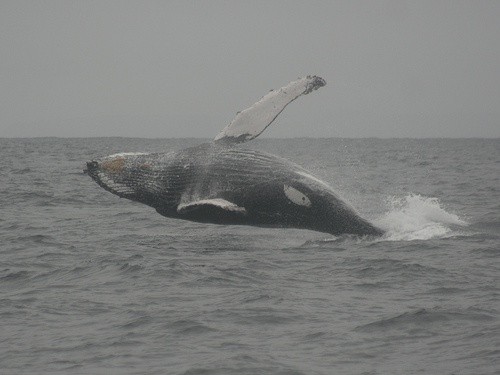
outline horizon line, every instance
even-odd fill
[[[443,136],[433,137],[379,137],[375,136],[361,137],[352,137],[332,136],[322,137],[301,136],[297,137],[259,137],[259,140],[281,140],[304,139],[378,139],[382,140],[397,139],[412,139],[416,140],[435,139],[452,139],[456,140],[463,139],[500,139],[500,136],[486,137],[482,136],[464,137],[447,137]],[[181,140],[190,139],[202,139],[200,140],[214,139],[211,137],[197,137],[193,136],[179,137],[147,137],[125,136],[50,136],[6,137],[0,136],[0,139],[98,139],[102,138],[129,139],[177,139]]]

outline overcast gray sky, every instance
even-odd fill
[[[0,0],[0,137],[60,136],[195,137],[213,137],[232,119],[236,112],[250,106],[270,89],[279,87],[298,77],[310,74],[320,75],[328,82],[327,86],[291,104],[263,135],[270,137],[500,137],[500,1],[117,1],[44,1]]]

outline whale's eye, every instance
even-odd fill
[[[311,206],[311,202],[308,197],[298,190],[288,185],[284,185],[284,192],[287,198],[292,202],[297,205],[306,206],[304,207],[309,207]]]

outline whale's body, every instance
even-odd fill
[[[163,216],[207,223],[252,225],[257,226],[307,229],[339,235],[345,233],[364,235],[379,235],[383,232],[358,215],[353,208],[340,199],[329,186],[296,164],[268,153],[240,148],[236,144],[255,138],[268,126],[290,101],[323,85],[324,81],[317,77],[307,77],[270,94],[242,113],[211,142],[175,152],[163,153],[127,153],[111,155],[100,160],[87,162],[87,172],[99,185],[118,196],[140,202],[152,207]],[[301,85],[299,92],[294,92],[299,81]]]

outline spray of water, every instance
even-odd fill
[[[380,218],[375,220],[375,224],[387,232],[383,240],[401,241],[418,240],[425,240],[433,238],[441,238],[454,235],[452,228],[455,226],[464,226],[468,224],[455,214],[446,211],[442,206],[437,198],[424,197],[417,194],[411,194],[401,198],[393,197],[389,200],[390,210]]]

